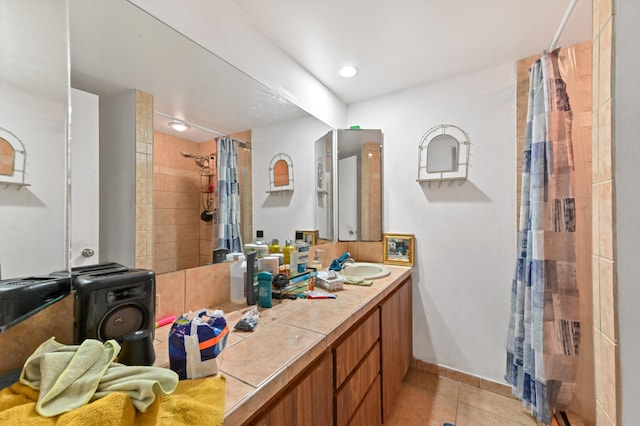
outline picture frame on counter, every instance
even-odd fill
[[[414,266],[414,241],[415,239],[413,234],[385,233],[383,236],[383,263],[388,264],[407,266]]]
[[[302,235],[301,239],[305,242],[312,246],[317,244],[319,232],[318,230],[295,230],[296,238],[298,237],[296,236]]]

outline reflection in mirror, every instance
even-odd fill
[[[333,218],[333,167],[333,131],[329,131],[315,142],[315,164],[316,186],[315,221],[316,227],[318,231],[318,239],[325,241],[331,241],[334,239]]]
[[[339,129],[337,133],[338,161],[338,241],[382,241],[382,156],[383,136],[381,130],[375,129]]]
[[[269,176],[270,184],[268,192],[287,191],[294,191],[294,186],[293,163],[290,156],[284,153],[278,153],[271,161],[269,168]]]
[[[2,240],[0,247],[0,274],[2,279],[51,273],[68,267],[65,211],[67,196],[66,174],[67,120],[69,84],[66,0],[37,0],[21,1],[1,0],[2,24],[0,28],[0,116],[0,137],[8,141],[15,153],[15,167],[2,166],[3,173],[0,178],[0,233]],[[3,165],[8,151],[5,144],[0,156]]]
[[[198,164],[181,155],[180,151],[202,156],[215,152],[213,139],[224,134],[247,143],[239,153],[238,170],[241,180],[240,201],[243,243],[252,241],[254,223],[279,223],[284,229],[265,230],[265,235],[291,238],[296,227],[313,228],[313,214],[291,205],[285,216],[306,219],[307,223],[283,222],[281,212],[273,221],[270,205],[299,199],[310,210],[313,205],[310,199],[301,200],[314,194],[312,183],[296,173],[296,196],[272,196],[263,201],[252,198],[266,195],[269,161],[277,152],[287,152],[295,163],[310,169],[313,159],[309,146],[319,134],[326,133],[327,126],[211,53],[125,0],[112,0],[108,2],[87,2],[83,0],[70,0],[71,28],[72,86],[100,97],[100,140],[101,150],[131,133],[115,132],[122,125],[108,116],[123,111],[117,104],[132,93],[132,89],[151,97],[151,107],[141,108],[143,121],[153,123],[155,135],[145,147],[132,139],[127,146],[143,146],[146,151],[134,153],[136,157],[117,162],[119,175],[129,174],[131,181],[119,186],[118,199],[129,197],[137,201],[139,193],[154,203],[143,207],[149,216],[138,213],[131,224],[132,213],[129,208],[126,216],[112,222],[128,226],[127,235],[138,235],[141,219],[153,224],[155,231],[143,241],[127,241],[124,234],[114,238],[115,232],[100,233],[100,247],[126,247],[129,259],[104,258],[130,266],[138,256],[133,247],[147,246],[152,258],[149,267],[161,272],[195,266],[210,262],[212,243],[217,239],[215,215],[206,224],[201,217],[204,210]],[[101,229],[114,213],[114,204],[100,194]],[[175,119],[186,122],[192,126],[181,134],[167,126]],[[144,156],[154,162],[143,168],[139,167],[139,158]],[[170,209],[161,207],[168,198],[175,201]],[[135,194],[125,193],[135,180]],[[107,161],[102,151],[100,162]],[[101,250],[100,255],[112,256]]]
[[[427,147],[427,172],[432,173],[457,171],[458,167],[458,155],[459,143],[455,138],[449,135],[443,134],[435,137],[430,141]]]

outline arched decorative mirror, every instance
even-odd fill
[[[271,161],[269,168],[269,189],[267,193],[287,191],[294,191],[293,164],[290,156],[284,153],[276,154]]]
[[[469,149],[470,143],[468,134],[458,127],[451,125],[440,125],[432,128],[423,135],[419,144],[418,163],[418,182],[447,181],[457,181],[462,185],[467,178],[469,163]]]

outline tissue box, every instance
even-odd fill
[[[316,286],[327,290],[333,292],[333,291],[342,290],[343,286],[344,279],[340,276],[336,275],[335,277],[330,277],[328,272],[322,271],[317,273],[316,282]]]

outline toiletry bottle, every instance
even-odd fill
[[[309,268],[312,268],[318,271],[322,270],[323,266],[320,260],[320,253],[324,250],[315,249],[315,252],[313,260],[309,265]]]
[[[258,275],[258,306],[265,308],[272,308],[272,274],[268,272],[260,272]]]
[[[244,255],[239,255],[237,262],[230,267],[230,297],[233,302],[237,303],[241,303],[245,302],[245,283],[246,263]]]
[[[269,252],[270,256],[272,254],[279,253],[282,251],[278,239],[273,238],[271,245],[269,247]]]
[[[293,244],[292,240],[286,240],[285,246],[284,249],[284,264],[287,265],[291,265],[291,254],[296,252],[296,248]]]
[[[256,304],[256,294],[254,282],[254,278],[257,274],[257,253],[253,251],[247,254],[246,261],[245,286],[245,290],[246,298],[247,305],[252,305]]]

